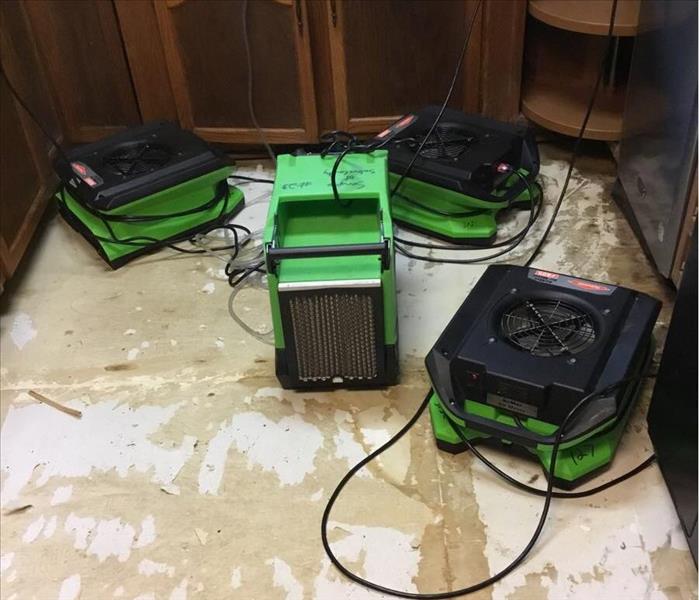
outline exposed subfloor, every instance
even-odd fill
[[[246,334],[227,314],[228,287],[215,257],[183,257],[168,250],[140,259],[117,271],[109,271],[88,245],[57,217],[49,218],[21,272],[2,297],[2,599],[133,599],[358,599],[382,597],[346,581],[329,563],[320,544],[319,523],[326,499],[347,469],[399,429],[412,414],[428,388],[421,360],[485,267],[435,265],[398,258],[401,384],[386,390],[324,393],[281,391],[274,375],[273,348]],[[349,484],[331,517],[331,537],[337,554],[357,572],[380,583],[413,592],[443,591],[481,580],[508,564],[530,537],[543,502],[510,488],[468,454],[454,456],[437,451],[426,414],[408,436]],[[687,600],[697,597],[696,573],[665,484],[656,465],[626,483],[590,498],[555,501],[543,535],[526,562],[508,577],[472,597],[505,600],[609,599]],[[655,276],[629,227],[611,200],[612,162],[599,157],[583,159],[570,184],[570,193],[537,266],[630,286],[652,294],[665,302],[655,334],[661,346],[673,297]],[[610,470],[595,481],[599,483],[636,465],[652,451],[644,423],[650,383]],[[566,169],[565,154],[550,148],[542,170],[548,208],[532,234],[506,261],[521,264],[543,229]],[[250,287],[236,298],[237,310],[256,328],[268,327],[269,313],[264,290]],[[537,486],[545,483],[537,465],[491,449],[488,454],[507,471]],[[80,420],[31,399],[29,389],[83,412]],[[260,226],[267,205],[262,201],[242,212],[238,222]],[[504,231],[514,232],[527,215],[506,217]],[[248,200],[265,193],[264,184],[245,187]]]

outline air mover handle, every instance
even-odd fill
[[[383,269],[387,269],[390,265],[390,253],[387,239],[377,243],[361,244],[350,244],[323,246],[312,246],[279,248],[268,244],[266,251],[266,264],[268,273],[276,273],[276,263],[281,260],[309,258],[321,258],[341,256],[374,255],[380,255]]]

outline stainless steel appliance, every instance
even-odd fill
[[[697,133],[697,3],[680,0],[642,0],[639,18],[639,33],[636,37],[628,83],[623,136],[620,146],[618,176],[621,184],[617,189],[646,250],[663,276],[679,281],[679,273],[686,254],[683,250],[691,232],[691,218],[696,209],[696,200],[692,201],[692,195],[696,196]]]

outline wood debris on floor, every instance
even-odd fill
[[[228,286],[214,257],[182,257],[167,250],[141,258],[117,271],[109,271],[85,242],[56,217],[49,221],[23,273],[1,299],[2,530],[1,597],[6,600],[99,598],[160,599],[366,599],[380,597],[349,582],[331,566],[320,544],[319,523],[326,500],[346,470],[394,434],[414,412],[428,386],[421,360],[486,266],[435,265],[397,258],[402,376],[400,385],[377,391],[298,392],[281,390],[274,376],[274,349],[247,334],[227,315]],[[410,434],[348,485],[331,517],[331,540],[338,555],[364,577],[411,592],[425,592],[466,585],[489,576],[511,560],[531,536],[542,500],[508,488],[467,454],[453,456],[437,451],[426,415]],[[555,502],[542,537],[527,561],[509,577],[471,597],[498,600],[618,599],[687,600],[697,597],[696,574],[664,481],[655,465],[626,483],[591,498]],[[607,161],[582,160],[539,266],[636,288],[665,301],[655,334],[661,347],[673,298],[653,273],[629,227],[609,197],[613,174]],[[652,451],[643,417],[651,385],[647,386],[609,475],[629,470]],[[521,263],[531,251],[551,211],[568,163],[550,158],[542,164],[547,209],[529,237],[506,261]],[[270,322],[265,291],[248,287],[236,299],[244,316],[263,328]],[[522,480],[543,484],[538,465],[493,450],[492,459]],[[267,205],[257,202],[236,220],[259,229]],[[508,216],[502,234],[515,233],[528,215]],[[262,183],[245,187],[251,197],[265,193]],[[39,403],[28,394],[38,389],[43,397]]]

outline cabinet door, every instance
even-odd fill
[[[328,0],[329,6],[327,13],[330,41],[336,122],[338,128],[359,133],[377,132],[401,115],[431,104],[440,104],[447,92],[463,42],[465,30],[477,5],[476,1],[452,0]],[[479,85],[479,57],[482,17],[479,11],[468,50],[450,105],[456,108],[473,111],[478,109]]]
[[[206,139],[218,142],[259,143],[260,137],[254,126],[248,105],[249,75],[246,59],[242,1],[192,0],[154,1],[177,111],[181,124]],[[316,139],[317,126],[305,1],[301,0],[253,0],[248,3],[247,28],[252,65],[252,101],[256,117],[268,142],[308,142]]]
[[[141,118],[133,89],[113,3],[109,0],[90,2],[79,0],[33,0],[24,2],[53,90],[55,99],[63,122],[64,132],[70,142],[87,142],[102,138],[122,128],[140,123]]]
[[[474,13],[478,9],[467,53],[450,106],[468,112],[477,112],[500,120],[515,120],[519,115],[521,73],[527,0],[484,0],[480,3],[476,0],[326,0],[322,6],[314,4],[313,16],[325,21],[330,60],[314,56],[318,80],[333,80],[331,100],[334,106],[335,127],[358,133],[376,133],[399,116],[431,104],[440,104],[447,92],[466,32]],[[317,27],[319,46],[327,42]],[[330,111],[321,102],[321,117]],[[322,122],[327,128],[327,117]]]
[[[29,242],[42,215],[54,183],[50,163],[54,148],[12,94],[5,77],[0,76],[0,212],[0,278],[5,279],[13,274]],[[12,85],[49,133],[60,143],[62,138],[57,116],[53,108],[45,73],[39,60],[24,3],[16,0],[3,0],[0,4],[0,50],[4,72]]]

